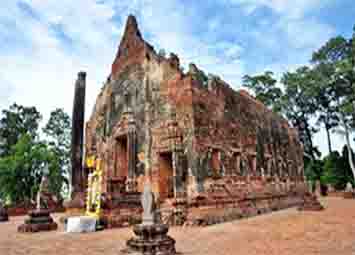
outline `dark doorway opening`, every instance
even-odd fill
[[[128,175],[128,152],[127,137],[125,134],[124,136],[120,136],[117,140],[116,157],[116,173],[118,177],[127,177]]]
[[[172,152],[164,152],[159,155],[159,189],[160,197],[161,199],[172,198],[174,197],[174,190],[173,169],[173,165]]]

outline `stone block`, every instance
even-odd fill
[[[80,233],[91,232],[95,232],[96,230],[97,219],[93,217],[87,216],[80,216],[78,217],[72,217],[68,218],[66,228],[66,232],[69,233]]]

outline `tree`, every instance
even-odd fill
[[[331,138],[330,133],[333,128],[339,125],[339,118],[337,112],[336,101],[334,97],[337,94],[333,92],[335,92],[336,88],[334,84],[330,78],[333,74],[335,70],[331,64],[321,63],[312,69],[312,74],[314,81],[314,86],[309,89],[313,90],[317,108],[317,126],[324,125],[326,132],[327,136],[328,148],[329,153],[333,152],[332,151]]]
[[[43,128],[43,132],[47,135],[48,141],[47,143],[49,148],[52,150],[59,163],[57,167],[57,171],[56,173],[58,178],[57,183],[57,187],[64,184],[68,185],[68,178],[61,179],[64,177],[68,177],[70,173],[70,154],[71,148],[70,144],[71,140],[71,123],[69,115],[65,113],[63,109],[56,109],[51,112],[47,125]]]
[[[311,183],[315,183],[315,181],[320,180],[321,180],[321,176],[323,175],[323,162],[322,160],[312,159],[314,160],[310,160],[308,164],[305,165],[305,175],[307,179],[308,180],[313,182]]]
[[[321,179],[324,184],[332,184],[335,189],[339,190],[343,190],[348,182],[354,183],[353,175],[348,162],[348,151],[347,146],[343,146],[342,155],[340,155],[337,151],[333,152],[323,159],[324,163],[323,170],[323,174]]]
[[[266,71],[265,73],[258,75],[253,76],[245,75],[243,78],[243,86],[244,86],[252,90],[255,94],[256,99],[257,99],[263,103],[267,106],[272,108],[273,111],[278,112],[280,111],[280,106],[279,101],[282,95],[282,92],[280,88],[276,87],[277,81],[274,77],[274,73],[270,71]]]
[[[29,202],[34,200],[36,193],[37,193],[43,171],[44,165],[49,164],[53,161],[53,157],[47,147],[44,143],[35,143],[34,138],[27,134],[21,136],[16,144],[12,146],[8,155],[4,157],[0,158],[0,194],[2,198],[13,203],[16,203],[25,201]]]
[[[326,44],[313,54],[312,62],[318,64],[325,64],[332,65],[334,69],[333,75],[330,78],[336,86],[334,91],[336,95],[337,103],[338,115],[340,118],[349,153],[349,164],[352,170],[354,177],[355,175],[355,163],[351,153],[350,136],[351,127],[354,127],[355,117],[355,28],[354,26],[352,38],[348,39],[340,36],[330,39]]]
[[[9,155],[12,146],[18,142],[20,137],[24,134],[28,134],[30,137],[35,138],[37,134],[39,123],[42,117],[35,107],[24,107],[15,103],[10,106],[9,110],[2,110],[2,116],[0,120],[0,156],[4,156]]]
[[[314,160],[319,153],[313,143],[313,135],[318,130],[311,126],[310,120],[314,117],[317,110],[317,103],[314,96],[314,91],[311,89],[314,85],[314,80],[312,77],[312,73],[310,68],[304,66],[299,68],[294,72],[288,72],[283,75],[281,82],[284,86],[285,92],[282,98],[281,105],[282,112],[298,131],[299,133],[300,139],[304,146],[305,155],[313,160]]]
[[[0,132],[2,140],[1,146],[2,150],[0,157],[0,197],[12,203],[27,202],[33,201],[38,189],[39,184],[43,173],[44,166],[48,164],[49,172],[49,190],[58,198],[62,198],[63,185],[68,183],[67,175],[69,166],[70,140],[70,121],[68,115],[63,110],[59,109],[52,112],[44,131],[48,139],[44,141],[39,140],[38,133],[38,127],[41,116],[39,112],[33,107],[25,107],[15,104],[8,109],[3,111],[4,116],[0,120]]]
[[[355,176],[350,166],[347,162],[349,162],[349,155],[351,153],[351,156],[354,160],[355,156],[353,152],[351,152],[349,153],[349,150],[347,145],[344,145],[342,152],[340,164],[340,167],[343,171],[345,176],[342,188],[343,189],[345,188],[347,183],[350,182],[352,182],[354,187],[355,184]]]

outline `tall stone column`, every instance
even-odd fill
[[[137,147],[136,140],[136,125],[132,110],[131,112],[129,109],[127,112],[128,118],[128,138],[127,142],[128,152],[128,174],[127,183],[126,188],[127,186],[127,191],[136,191],[136,163],[137,165],[136,158],[137,154],[136,151]]]
[[[84,177],[85,175],[83,171],[83,133],[84,129],[85,107],[85,102],[86,80],[86,72],[79,72],[77,79],[75,83],[75,87],[73,107],[72,120],[72,128],[71,151],[71,164],[72,168],[71,173],[72,197],[76,193],[84,191]]]

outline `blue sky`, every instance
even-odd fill
[[[240,88],[242,75],[259,73],[270,69],[279,76],[287,70],[293,70],[301,65],[307,64],[313,51],[320,47],[328,38],[338,35],[350,36],[355,22],[355,0],[205,0],[201,1],[173,0],[39,0],[2,0],[0,12],[0,111],[14,102],[25,105],[34,105],[43,113],[45,120],[50,111],[59,106],[71,113],[74,81],[79,70],[87,71],[87,107],[86,118],[90,115],[96,96],[107,77],[123,31],[123,27],[128,14],[136,15],[143,36],[158,50],[162,48],[169,52],[176,52],[184,65],[193,62],[206,71],[217,74],[227,81],[235,88]],[[316,138],[316,143],[326,152],[326,145],[323,131]],[[339,148],[344,143],[341,138],[336,138],[336,147]]]

